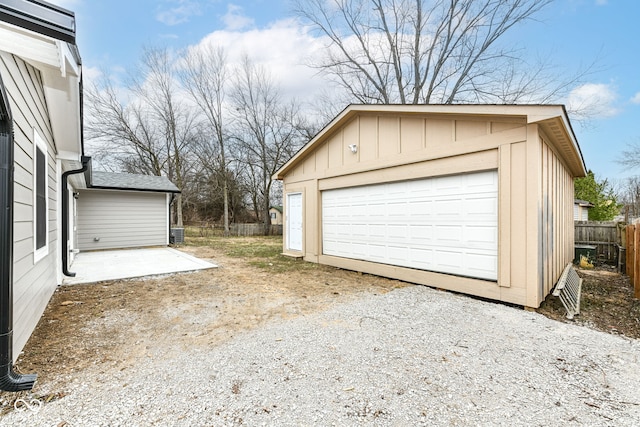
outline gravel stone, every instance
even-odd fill
[[[189,426],[230,425],[268,426],[347,425],[400,426],[414,425],[489,426],[635,426],[640,425],[640,342],[574,325],[557,322],[535,313],[415,285],[381,295],[369,294],[319,313],[270,323],[209,349],[189,349],[146,355],[137,365],[121,370],[99,364],[79,372],[63,398],[42,405],[39,411],[12,412],[0,419],[1,426]]]

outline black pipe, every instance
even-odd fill
[[[171,244],[175,244],[175,235],[172,234],[171,229],[171,206],[173,202],[175,197],[175,193],[171,193],[171,195],[168,207],[168,222],[169,242]]]
[[[61,194],[62,192],[62,234],[61,239],[62,271],[64,275],[71,277],[75,277],[77,273],[70,272],[68,269],[68,261],[69,247],[68,249],[69,232],[68,228],[69,224],[69,205],[68,176],[74,174],[84,173],[88,168],[91,157],[85,156],[81,156],[82,168],[65,172],[62,175]]]
[[[32,389],[37,378],[36,374],[25,375],[16,373],[13,369],[13,215],[14,193],[14,148],[12,122],[12,118],[3,84],[0,77],[0,390],[14,392]]]

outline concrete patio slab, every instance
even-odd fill
[[[216,265],[171,248],[148,248],[144,249],[111,250],[107,251],[83,252],[77,254],[69,270],[76,273],[76,277],[65,277],[63,281],[65,285],[72,284],[91,283],[104,281],[192,271],[218,267]]]

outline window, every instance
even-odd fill
[[[47,153],[47,147],[44,141],[34,129],[34,171],[33,169],[34,182],[33,186],[34,192],[34,262],[38,261],[48,254],[48,194]]]
[[[275,212],[271,212],[270,216],[272,220],[275,220],[276,218],[276,214]]]

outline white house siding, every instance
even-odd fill
[[[129,191],[85,190],[80,192],[77,204],[78,224],[77,229],[78,247],[80,251],[166,245],[168,244],[168,218],[167,195],[163,193]]]
[[[574,220],[577,221],[588,221],[588,209],[586,206],[582,206],[578,204],[574,204]]]
[[[57,284],[56,267],[58,250],[57,207],[58,189],[56,158],[56,150],[53,140],[40,72],[19,58],[0,51],[0,70],[9,100],[13,118],[13,127],[15,140],[14,207],[14,225],[13,290],[14,305],[13,320],[14,327],[13,344],[14,348],[13,355],[16,359],[37,324]],[[34,264],[34,211],[33,178],[34,129],[47,144],[48,182],[48,244],[49,250],[47,255]]]

